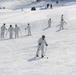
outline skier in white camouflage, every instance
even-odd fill
[[[38,43],[38,47],[36,55],[36,57],[39,57],[39,52],[41,49],[41,58],[45,57],[44,56],[44,45],[48,46],[48,45],[45,39],[45,35],[41,35],[43,36],[39,39]]]
[[[16,24],[15,26],[15,30],[14,28],[15,34],[15,38],[19,38],[19,33],[20,29]]]
[[[9,34],[9,38],[12,39],[13,37],[14,28],[13,28],[11,24],[9,28],[8,27]]]
[[[4,38],[5,32],[6,29],[7,31],[5,24],[5,22],[1,27],[1,38]]]
[[[66,25],[67,23],[62,19],[61,18],[60,26],[60,30],[63,29],[65,28],[63,27],[65,22]]]
[[[28,26],[24,29],[26,30],[27,28],[28,32],[28,36],[31,36],[31,27],[29,23],[28,22]]]
[[[61,21],[63,18],[63,13],[61,16]]]
[[[51,27],[51,21],[52,23],[51,19],[51,17],[48,21],[48,27]]]

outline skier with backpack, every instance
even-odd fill
[[[48,46],[48,45],[45,39],[45,35],[41,35],[43,36],[38,40],[38,47],[36,55],[36,57],[39,57],[39,52],[41,49],[41,58],[45,57],[44,56],[44,45]]]

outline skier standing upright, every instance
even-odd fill
[[[41,49],[41,56],[43,59],[44,55],[44,45],[48,46],[48,45],[45,39],[45,35],[41,35],[43,36],[39,39],[38,43],[38,47],[36,55],[36,57],[39,57],[39,52]]]
[[[63,18],[63,13],[61,16],[61,21]]]
[[[48,21],[48,27],[51,27],[51,21],[52,23],[51,19],[51,17]]]
[[[28,36],[31,36],[31,27],[29,23],[28,22],[28,26],[24,29],[26,30],[27,28],[28,32]]]
[[[63,19],[62,20],[61,18],[60,26],[60,30],[65,28],[63,27],[65,22],[67,24]]]
[[[14,28],[13,28],[11,24],[9,28],[8,27],[9,34],[9,38],[12,39],[13,37]]]
[[[5,30],[7,30],[5,24],[5,22],[1,27],[1,38],[4,38]]]
[[[14,28],[15,34],[15,38],[19,38],[19,33],[20,29],[16,24],[15,26],[15,30]]]

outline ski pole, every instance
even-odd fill
[[[66,23],[67,25],[67,23],[64,19],[64,23]]]
[[[46,45],[45,54],[44,56],[46,56],[47,47]],[[45,58],[48,59],[48,57]]]
[[[7,37],[8,31],[8,29],[5,36],[6,37]]]
[[[45,57],[46,55],[47,47],[46,45],[45,52]]]
[[[21,29],[20,31],[21,36],[23,39]]]

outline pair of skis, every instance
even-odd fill
[[[45,53],[43,57],[37,57],[36,55],[36,58],[44,58],[48,59],[47,55],[46,57],[47,46],[46,45],[45,52]]]
[[[29,62],[36,61],[42,59],[48,59],[48,57],[42,57],[44,58],[38,57],[34,57],[28,60]]]
[[[45,51],[44,57],[41,57],[37,56],[39,57],[36,56],[32,58],[31,58],[28,60],[29,62],[34,61],[41,59],[48,59],[50,58],[46,56],[47,47],[46,46]]]
[[[34,57],[36,58],[40,58],[45,59],[43,58],[47,59],[50,58],[45,56],[43,57]]]

